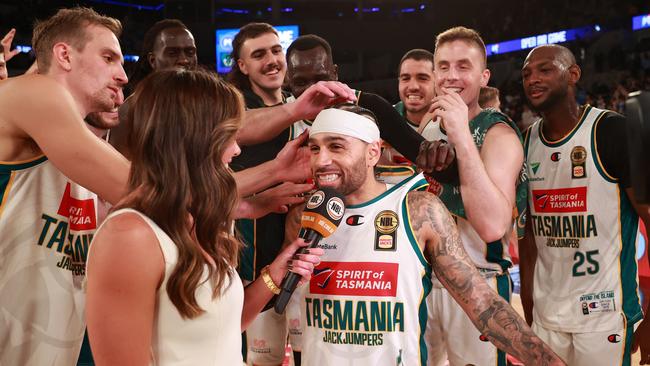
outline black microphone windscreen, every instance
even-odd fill
[[[326,238],[334,232],[342,220],[345,210],[345,206],[343,200],[343,196],[334,189],[325,187],[318,190],[307,200],[306,206],[301,219],[301,223],[302,227],[314,230]]]

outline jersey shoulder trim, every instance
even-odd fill
[[[416,175],[416,176],[406,179],[395,185],[376,197],[366,202],[354,205],[348,205],[347,208],[360,208],[368,206],[380,200],[410,182],[412,186],[412,188],[408,190],[422,190],[428,186],[428,183],[425,178],[421,175]]]
[[[556,141],[551,141],[546,139],[543,133],[543,120],[540,121],[538,125],[538,133],[539,139],[545,146],[550,147],[559,147],[563,145],[571,139],[584,123],[593,108],[589,105],[585,105],[584,110],[576,126],[563,137]]]
[[[29,159],[18,161],[0,161],[0,174],[4,173],[8,173],[12,171],[28,169],[44,162],[48,160],[45,155],[39,155],[39,156]]]

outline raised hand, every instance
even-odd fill
[[[357,101],[354,91],[345,84],[337,81],[321,81],[306,89],[295,102],[289,104],[291,111],[294,120],[311,119],[315,118],[320,111],[329,106],[346,101]]]

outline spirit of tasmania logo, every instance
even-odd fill
[[[322,262],[319,266],[315,268],[310,283],[310,293],[315,294],[347,295],[358,296],[373,296],[396,297],[399,263],[367,262]]]
[[[574,188],[550,189],[545,189],[533,190],[533,200],[535,211],[538,213],[553,213],[576,212],[587,212],[587,187],[576,187]]]
[[[69,218],[69,223],[70,229],[76,231],[91,230],[96,229],[97,225],[96,223],[95,204],[93,199],[77,199],[71,196],[71,186],[68,182],[57,213],[62,216]]]

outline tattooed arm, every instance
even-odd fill
[[[437,197],[427,192],[410,192],[407,201],[410,214],[410,219],[413,229],[439,280],[468,315],[478,330],[500,349],[515,356],[527,365],[564,365],[561,359],[545,344],[538,338],[509,304],[492,290],[485,279],[481,277],[462,246],[456,226],[450,214]]]

